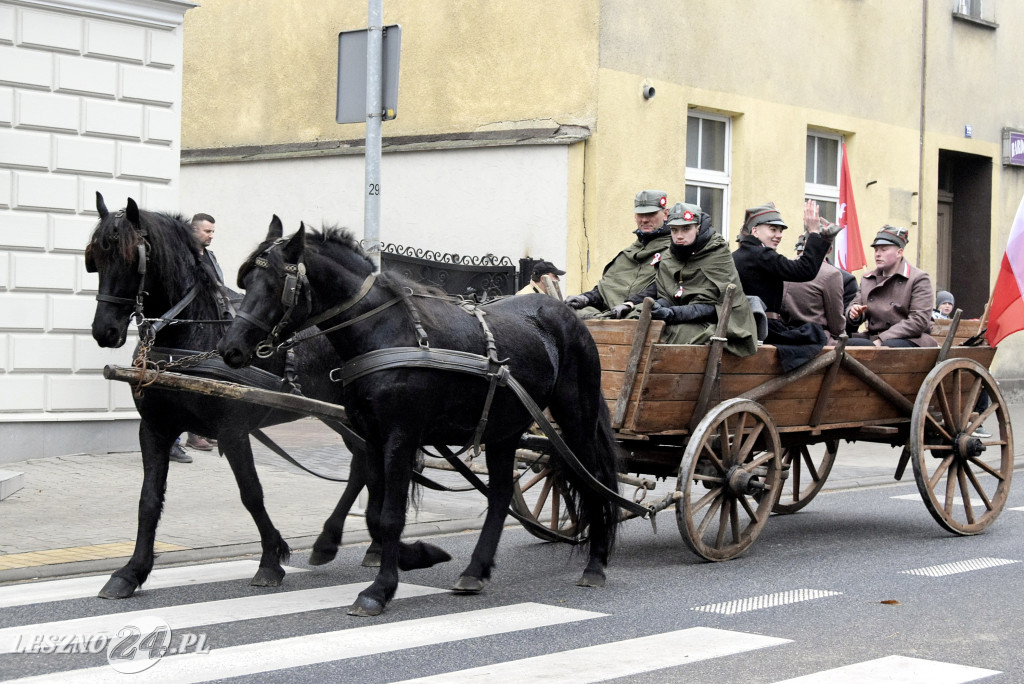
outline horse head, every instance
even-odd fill
[[[145,229],[142,227],[140,211],[134,200],[129,197],[126,209],[113,213],[108,210],[101,194],[96,192],[96,206],[100,219],[85,251],[85,265],[88,272],[99,274],[97,305],[92,326],[93,337],[101,347],[121,347],[125,342],[129,322],[133,316],[141,316],[141,298],[144,292],[149,258],[149,252]]]
[[[227,364],[233,367],[240,367],[248,362],[254,350],[262,344],[272,346],[295,330],[310,314],[310,289],[305,276],[305,265],[303,261],[306,245],[306,235],[304,223],[290,238],[283,238],[283,225],[275,214],[271,221],[266,239],[246,260],[239,269],[236,285],[246,293],[234,322],[221,339],[218,349]]]
[[[346,231],[328,229],[323,232],[307,231],[304,223],[290,238],[284,238],[280,220],[274,215],[266,238],[240,267],[237,283],[246,293],[236,318],[219,343],[218,350],[229,365],[238,367],[248,362],[253,352],[262,357],[271,355],[281,343],[295,333],[341,313],[338,307],[326,308],[317,296],[317,276],[323,281],[321,286],[331,299],[349,299],[354,304],[362,299],[373,282],[373,265],[359,247],[357,241]]]
[[[121,347],[127,338],[128,326],[132,319],[138,324],[155,309],[158,316],[201,279],[197,260],[198,248],[190,224],[182,217],[141,210],[133,198],[128,198],[125,209],[114,212],[108,211],[101,193],[96,192],[96,205],[99,221],[85,250],[85,265],[88,272],[98,273],[99,281],[96,310],[92,327],[93,337],[101,347]],[[210,282],[207,289],[215,289],[217,284]]]

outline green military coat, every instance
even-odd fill
[[[658,297],[669,301],[673,306],[693,304],[714,304],[719,318],[722,314],[722,300],[726,287],[730,284],[736,285],[726,337],[726,349],[739,357],[755,354],[757,347],[756,326],[751,308],[742,288],[738,274],[727,243],[720,235],[714,233],[705,245],[684,262],[677,261],[667,248],[663,254],[656,277]],[[661,342],[673,344],[704,344],[709,342],[717,325],[716,320],[666,325]]]
[[[637,240],[620,252],[606,268],[597,288],[606,305],[610,309],[622,303],[627,299],[646,290],[654,281],[657,271],[655,263],[669,254],[670,236],[666,235],[651,240],[646,245]]]

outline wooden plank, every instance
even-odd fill
[[[650,347],[649,336],[652,321],[651,312],[653,302],[652,298],[645,298],[639,318],[636,322],[635,331],[621,384],[621,390],[611,415],[611,424],[614,429],[622,427],[624,418],[628,408],[628,402],[635,384],[641,356]]]
[[[835,395],[826,402],[817,428],[826,429],[832,424],[849,423],[852,416],[856,418],[855,423],[873,421],[906,419],[904,415],[881,396],[875,394],[867,396],[849,396]],[[692,416],[696,406],[696,401],[670,401],[648,402],[640,401],[637,407],[638,416],[633,431],[640,433],[654,433],[680,430]],[[767,399],[763,404],[779,428],[803,426],[807,430],[812,429],[809,424],[814,405],[805,398],[779,399]]]

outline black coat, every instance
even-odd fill
[[[732,255],[741,281],[744,293],[749,296],[759,296],[764,303],[767,312],[779,313],[782,307],[783,289],[783,282],[806,282],[815,278],[830,245],[828,241],[815,233],[808,236],[803,254],[799,259],[793,260],[788,259],[775,250],[765,247],[756,237],[749,235],[742,238],[739,247]]]

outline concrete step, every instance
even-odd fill
[[[24,473],[0,469],[0,500],[4,499],[23,488],[24,484]]]

